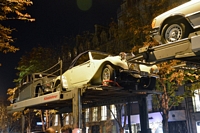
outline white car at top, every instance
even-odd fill
[[[190,33],[195,31],[199,30],[200,26],[200,0],[192,0],[174,8],[161,14],[153,19],[152,23],[152,27],[151,36],[157,41],[160,43],[169,43],[177,41],[188,37]]]
[[[72,62],[68,70],[63,73],[62,76],[58,76],[54,81],[54,85],[55,89],[54,91],[57,91],[61,89],[66,90],[71,90],[75,88],[80,88],[92,86],[123,86],[121,87],[129,86],[134,84],[138,84],[138,82],[144,84],[140,86],[140,88],[146,89],[142,87],[143,85],[147,88],[148,87],[154,88],[153,87],[155,83],[154,83],[150,86],[148,86],[152,80],[156,77],[152,77],[148,75],[148,74],[153,67],[147,67],[149,66],[144,67],[144,65],[139,65],[139,67],[141,66],[143,70],[139,70],[139,68],[136,70],[129,70],[129,67],[127,62],[125,58],[119,55],[115,56],[112,56],[106,53],[101,52],[97,51],[90,50],[82,53],[77,56]],[[143,76],[141,76],[141,71],[146,71],[147,75]]]

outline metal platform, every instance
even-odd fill
[[[200,38],[200,31],[192,33],[191,33],[188,38],[176,42],[164,44],[158,46],[152,47],[144,47],[139,49],[139,54],[134,57],[128,59],[129,62],[134,63],[138,63],[143,64],[150,65],[165,61],[169,60],[174,59],[182,60],[195,63],[200,63],[200,44],[199,46]]]
[[[8,113],[10,113],[18,111],[22,111],[27,108],[39,109],[43,110],[50,109],[54,109],[58,110],[58,113],[73,113],[73,127],[76,128],[81,129],[82,127],[82,109],[85,108],[96,107],[106,105],[116,104],[129,102],[138,101],[138,99],[142,99],[142,102],[139,102],[141,112],[142,115],[146,114],[147,110],[146,104],[146,100],[144,100],[148,94],[159,94],[161,93],[155,91],[141,90],[131,90],[125,89],[122,87],[99,86],[98,86],[94,86],[94,87],[81,88],[73,89],[72,91],[64,92],[60,92],[60,91],[41,96],[15,103],[8,107],[7,108]],[[148,129],[148,116],[146,117],[142,117],[145,122],[140,124],[144,125],[144,123]]]
[[[80,89],[75,89],[71,91],[65,92],[61,92],[59,91],[29,99],[19,102],[17,102],[7,107],[8,112],[11,113],[17,111],[22,111],[27,108],[42,109],[55,109],[59,110],[63,108],[68,108],[64,111],[69,112],[73,111],[72,110],[73,98],[75,97],[76,93],[77,90],[80,90],[80,94],[82,102],[82,107],[85,108],[107,105],[118,103],[122,103],[126,102],[128,98],[132,101],[137,101],[137,96],[140,95],[156,94],[160,94],[160,93],[156,91],[140,90],[127,90],[122,87],[99,86],[98,86],[97,86],[85,88]]]

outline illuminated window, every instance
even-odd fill
[[[69,119],[70,119],[69,124],[73,124],[73,116],[70,112]]]
[[[199,112],[200,110],[200,89],[194,91],[193,104],[194,108],[194,112]]]
[[[63,115],[62,113],[63,123],[65,125],[69,125],[73,123],[72,119],[73,120],[72,116],[73,117],[70,113],[64,113]]]
[[[69,116],[68,112],[65,118],[65,123],[66,125],[70,124],[69,121],[70,114]]]
[[[57,113],[55,116],[54,126],[58,126],[59,117]]]
[[[101,106],[101,119],[102,121],[107,120],[107,107],[105,106]]]
[[[85,122],[89,122],[89,109],[88,107],[85,111]]]
[[[93,113],[92,114],[93,118],[92,121],[97,121],[98,119],[98,108],[96,107],[93,108]]]
[[[114,119],[114,116],[116,119],[117,115],[116,109],[115,105],[111,105],[110,107],[112,112],[111,113],[111,119]]]

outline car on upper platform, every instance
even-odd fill
[[[107,86],[124,86],[132,84],[139,84],[138,82],[143,83],[141,82],[146,82],[145,85],[147,88],[150,83],[151,79],[153,79],[156,77],[150,77],[149,74],[151,70],[151,69],[155,68],[155,66],[151,66],[139,65],[140,66],[135,65],[135,70],[131,70],[128,68],[130,68],[127,61],[126,60],[125,53],[119,55],[113,56],[109,54],[103,52],[91,50],[88,50],[78,55],[72,62],[68,70],[63,73],[62,76],[58,76],[54,81],[54,85],[55,91],[64,90],[71,90],[75,88],[80,88],[92,86],[100,86],[98,85]]]
[[[161,14],[153,19],[152,24],[152,31],[150,32],[152,37],[158,42],[161,44],[169,43],[177,41],[188,37],[190,33],[196,31],[194,30],[199,30],[200,26],[200,0],[192,0],[190,1],[185,3],[172,9]]]

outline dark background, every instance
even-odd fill
[[[36,21],[32,22],[17,20],[11,20],[2,22],[2,24],[7,26],[11,28],[15,28],[15,31],[13,31],[12,36],[16,39],[14,43],[11,44],[21,49],[15,53],[8,53],[6,54],[0,53],[0,62],[3,66],[0,66],[0,97],[6,98],[6,92],[8,88],[14,88],[16,84],[12,81],[17,77],[15,68],[16,68],[21,56],[26,52],[28,52],[34,47],[41,46],[45,47],[55,45],[59,45],[59,40],[66,36],[75,36],[82,33],[83,31],[87,31],[94,32],[94,25],[99,24],[104,26],[108,26],[112,18],[117,21],[117,11],[120,7],[123,0],[37,0],[33,0],[33,5],[27,8],[26,12],[28,12],[32,17],[36,19]],[[86,5],[86,7],[91,7],[87,10],[83,10],[78,7],[78,2],[84,2],[79,5],[83,6]],[[93,2],[90,4],[85,3],[89,1]]]

